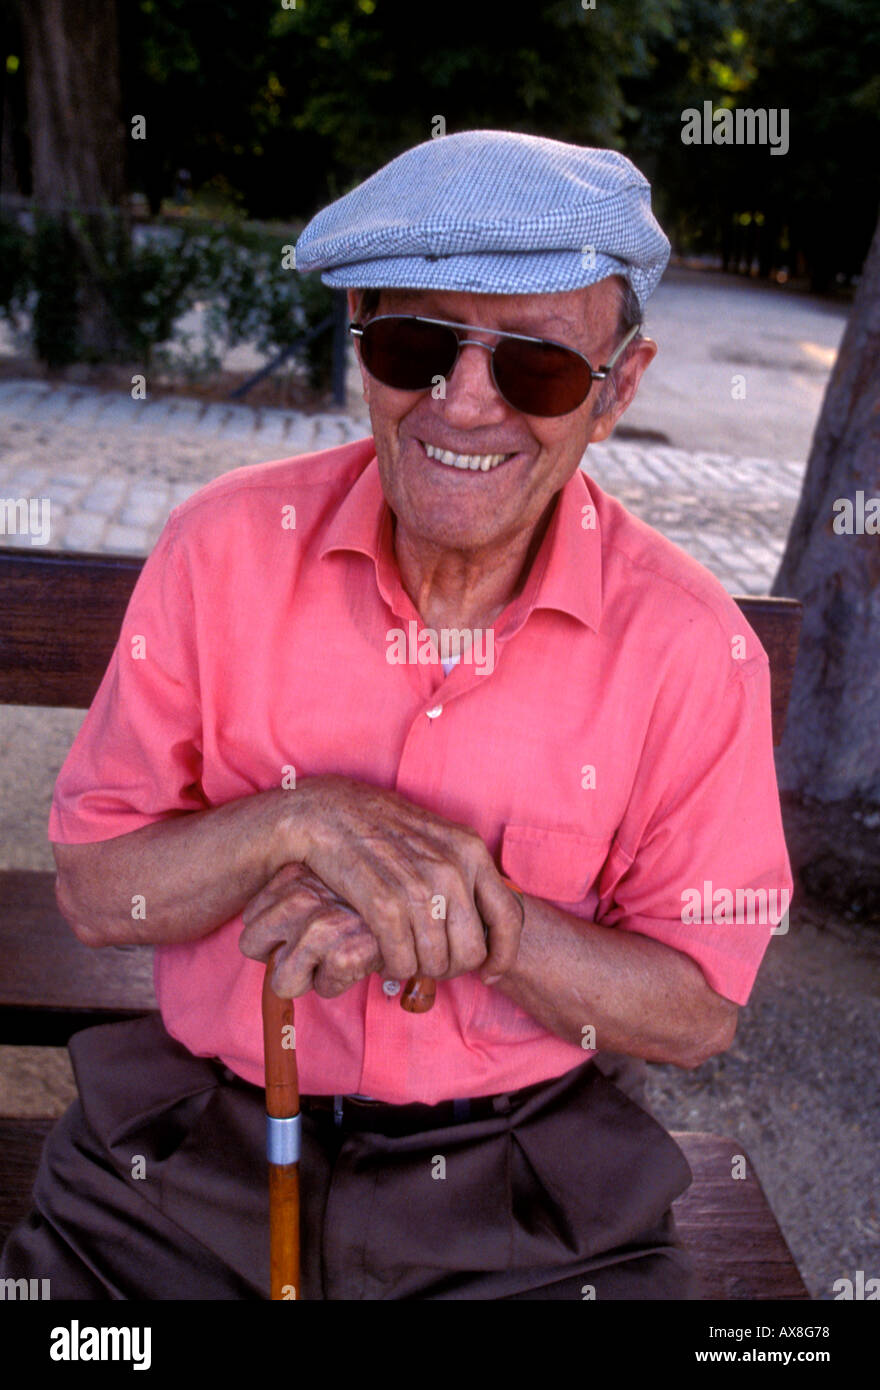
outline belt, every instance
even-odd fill
[[[503,1093],[499,1095],[447,1100],[434,1105],[419,1103],[396,1105],[349,1096],[300,1096],[300,1105],[303,1112],[324,1120],[332,1119],[335,1127],[345,1130],[379,1133],[389,1136],[401,1136],[494,1117],[509,1113],[556,1078],[551,1078],[512,1093]]]

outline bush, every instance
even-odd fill
[[[332,293],[315,276],[303,277],[284,265],[283,248],[293,246],[293,236],[239,223],[212,229],[209,245],[202,250],[201,296],[209,301],[207,324],[208,337],[228,347],[250,341],[267,357],[281,352],[331,316],[333,307]],[[332,361],[332,334],[328,329],[302,347],[312,387],[321,390],[329,384]]]
[[[199,301],[206,302],[204,368],[217,367],[222,351],[247,340],[268,357],[294,345],[332,313],[332,293],[315,277],[303,277],[282,265],[283,248],[295,242],[290,229],[271,229],[232,218],[221,223],[173,219],[154,224],[135,242],[119,216],[97,219],[68,214],[60,218],[38,217],[31,233],[12,221],[0,219],[0,312],[19,330],[29,309],[31,346],[42,361],[53,367],[80,360],[135,360],[150,366],[155,349],[173,338],[177,321]],[[332,336],[328,330],[301,347],[312,387],[324,390],[330,383]],[[82,326],[84,291],[97,288],[107,313],[108,330],[103,345],[84,341]]]
[[[0,311],[14,329],[19,330],[25,315],[30,291],[32,273],[29,238],[25,231],[14,221],[0,217]]]

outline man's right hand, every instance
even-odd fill
[[[290,846],[290,860],[300,861],[360,917],[375,937],[386,975],[403,980],[417,973],[445,980],[478,969],[484,981],[491,984],[513,966],[516,959],[522,920],[519,903],[501,878],[484,843],[475,832],[413,804],[394,793],[332,774],[308,779],[291,795],[286,832]],[[261,904],[257,894],[255,911],[272,908],[265,925],[284,920],[283,902]]]

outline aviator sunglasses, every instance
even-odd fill
[[[369,373],[383,384],[397,390],[422,391],[435,386],[437,377],[450,378],[464,344],[482,347],[490,353],[492,379],[503,400],[520,413],[540,417],[562,416],[574,410],[584,402],[594,381],[604,380],[641,325],[632,326],[607,363],[595,371],[582,353],[554,341],[460,323],[417,316],[391,314],[370,319],[366,324],[351,322],[348,331],[360,340],[361,357]],[[499,339],[492,345],[463,337],[461,332],[476,331]]]

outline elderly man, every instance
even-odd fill
[[[49,1140],[35,1191],[36,1213],[9,1241],[2,1272],[51,1274],[54,1297],[265,1298],[268,1282],[262,1152],[261,962],[282,942],[273,983],[297,1001],[297,1053],[303,1102],[303,1298],[314,1299],[688,1298],[695,1289],[668,1210],[691,1176],[679,1149],[639,1103],[643,1059],[691,1067],[729,1046],[774,923],[691,922],[681,906],[695,888],[791,887],[772,763],[767,659],[733,602],[706,571],[626,511],[578,468],[587,445],[611,434],[657,349],[637,328],[669,254],[642,176],[622,155],[501,132],[464,132],[410,150],[313,220],[297,244],[298,264],[348,291],[373,439],[224,475],[175,510],[138,582],[111,665],[58,782],[51,821],[61,907],[86,944],[154,943],[161,1018],[88,1031],[71,1044],[81,1096]],[[401,983],[416,973],[438,983],[433,1010],[417,1016],[399,1009]]]

